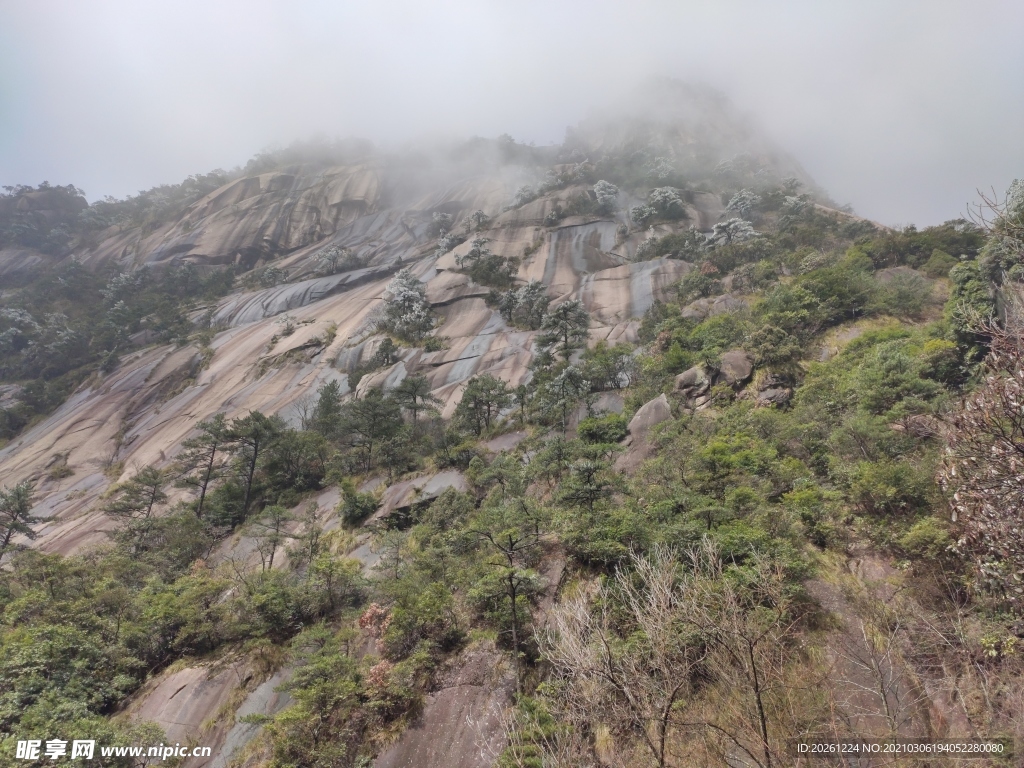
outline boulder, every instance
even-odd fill
[[[695,398],[692,403],[694,410],[703,410],[711,406],[712,400],[710,395],[703,395]]]
[[[645,435],[653,426],[672,419],[671,407],[665,394],[661,395],[645,404],[638,410],[630,421],[627,427],[630,436]]]
[[[629,433],[626,442],[629,447],[628,451],[617,458],[615,465],[616,470],[628,472],[634,470],[651,454],[653,445],[649,439],[650,430],[655,426],[672,418],[671,407],[665,393],[642,406],[631,419],[627,427]]]
[[[741,311],[749,306],[745,300],[729,294],[724,294],[717,297],[700,298],[685,306],[680,313],[684,319],[691,319],[699,322],[709,317]]]
[[[681,316],[685,319],[691,319],[699,322],[707,318],[711,310],[714,300],[710,298],[702,298],[694,301],[684,307],[681,312]]]
[[[749,380],[753,372],[753,362],[750,356],[742,350],[732,350],[722,354],[720,366],[716,381],[735,387]]]
[[[701,366],[695,366],[678,375],[675,380],[675,391],[680,392],[689,397],[702,394],[707,391],[710,387],[711,382],[707,374]]]
[[[786,385],[786,381],[781,375],[774,373],[768,373],[762,380],[757,383],[757,388],[760,393],[767,390],[784,388]]]
[[[792,390],[789,388],[771,388],[759,392],[755,403],[759,406],[779,405],[789,401],[792,395]]]
[[[715,299],[711,305],[709,311],[709,316],[714,316],[742,311],[748,306],[746,301],[729,294],[725,294]]]

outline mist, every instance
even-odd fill
[[[835,2],[831,3],[675,2],[442,2],[294,3],[227,0],[220,2],[67,2],[0,4],[0,184],[74,183],[93,201],[108,195],[121,197],[195,173],[241,165],[261,149],[315,136],[364,137],[386,148],[424,137],[513,136],[517,141],[544,145],[563,141],[565,130],[596,110],[628,106],[627,93],[651,77],[670,77],[718,88],[771,139],[797,159],[832,198],[883,224],[935,224],[964,214],[977,188],[1002,190],[1024,171],[1024,6],[1018,2]]]

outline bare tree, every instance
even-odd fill
[[[540,636],[542,651],[559,676],[563,713],[575,729],[597,733],[607,729],[604,745],[637,733],[659,768],[668,765],[667,742],[676,705],[691,693],[692,675],[707,653],[685,620],[689,612],[689,597],[676,560],[667,551],[659,551],[652,560],[634,554],[631,573],[619,569],[613,584],[602,586],[594,596],[581,594],[560,604]],[[616,615],[616,602],[621,602],[626,617],[624,625]],[[608,751],[597,742],[594,749]]]
[[[866,738],[881,735],[870,724],[880,719],[884,734],[890,737],[925,735],[913,733],[920,706],[925,703],[925,697],[918,688],[910,667],[903,659],[900,650],[900,638],[907,631],[898,615],[892,614],[884,621],[878,621],[878,617],[859,618],[839,647],[841,673],[834,688],[841,698],[840,707],[843,718],[853,734]]]
[[[991,339],[983,382],[944,418],[944,434],[947,450],[939,475],[939,482],[949,497],[953,520],[959,527],[958,549],[974,559],[979,585],[1018,607],[1024,606],[1024,443],[1024,311],[1017,299],[1007,304],[1003,326],[990,322],[983,324],[983,333]]]
[[[642,750],[660,768],[677,765],[702,750],[705,761],[769,768],[786,764],[782,745],[799,731],[792,717],[792,684],[788,671],[796,630],[780,566],[758,556],[741,572],[731,572],[708,540],[681,559],[667,550],[656,550],[651,558],[634,554],[629,565],[590,594],[579,594],[558,605],[539,638],[542,652],[554,668],[552,707],[577,735],[587,735],[592,756],[602,765],[634,764],[634,749]],[[551,748],[569,749],[565,737]]]

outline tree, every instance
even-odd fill
[[[602,340],[592,349],[587,350],[584,354],[584,374],[597,390],[621,389],[632,384],[638,372],[637,359],[631,346],[621,342],[610,348],[606,341]]]
[[[183,442],[183,449],[176,460],[180,474],[179,485],[192,488],[198,493],[195,511],[196,517],[201,519],[207,492],[211,484],[224,475],[230,447],[228,428],[223,414],[217,414],[210,419],[197,424],[200,434]]]
[[[321,385],[317,392],[317,398],[307,423],[302,426],[307,429],[311,429],[329,439],[336,438],[341,427],[343,410],[341,403],[342,394],[340,385],[335,379]]]
[[[478,436],[489,429],[502,410],[511,406],[511,394],[506,383],[488,374],[470,378],[455,412],[456,419]]]
[[[343,427],[350,445],[362,454],[362,469],[367,472],[371,470],[381,442],[396,435],[403,425],[399,405],[394,399],[384,396],[378,389],[370,389],[363,398],[345,404],[344,411]]]
[[[149,532],[152,526],[152,519],[157,509],[168,498],[163,489],[167,479],[163,471],[147,466],[130,479],[116,488],[113,499],[104,507],[107,513],[124,521],[124,528],[122,533],[130,543],[132,555],[137,554],[146,546]]]
[[[783,739],[795,736],[793,728],[778,727],[788,708],[785,702],[788,691],[783,683],[784,665],[789,641],[795,631],[795,623],[789,614],[790,604],[781,567],[760,555],[754,556],[748,573],[728,574],[726,563],[710,542],[705,540],[703,548],[691,554],[693,574],[690,578],[691,598],[687,621],[708,649],[707,669],[735,699],[729,708],[698,708],[693,713],[697,725],[719,741],[718,752],[723,756],[738,748],[760,768],[782,764]]]
[[[610,498],[614,489],[613,478],[608,476],[608,467],[606,463],[589,459],[581,459],[571,464],[569,478],[563,483],[559,493],[559,499],[562,503],[580,508],[592,518],[595,512],[595,507],[600,501]]]
[[[658,211],[654,206],[647,204],[643,204],[630,209],[630,219],[636,224],[641,227],[645,225],[650,220],[657,216]]]
[[[376,511],[379,505],[377,498],[373,493],[359,491],[352,479],[346,478],[340,483],[341,497],[337,509],[344,523],[350,526],[356,526]]]
[[[761,197],[748,189],[742,189],[732,197],[726,207],[726,211],[733,212],[743,219],[749,220],[755,208],[761,201]]]
[[[262,475],[274,489],[291,489],[298,491],[317,489],[327,472],[327,466],[332,453],[331,445],[325,437],[318,432],[288,429],[282,427],[265,451],[262,463]]]
[[[413,430],[415,435],[419,415],[424,412],[436,410],[436,406],[442,405],[442,401],[433,395],[429,381],[421,374],[406,377],[392,392],[391,396],[403,410],[411,414],[413,423]]]
[[[228,431],[229,439],[238,447],[236,459],[244,492],[240,515],[243,520],[248,516],[253,497],[254,482],[257,470],[260,466],[270,445],[276,440],[283,426],[279,418],[266,416],[258,411],[251,411],[247,416],[233,420]]]
[[[50,519],[31,515],[34,486],[30,481],[24,481],[9,489],[5,486],[0,492],[0,559],[7,550],[14,535],[23,535],[30,540],[34,540],[37,536],[36,531],[30,526]]]
[[[289,539],[294,538],[286,529],[293,518],[289,510],[282,506],[276,505],[268,505],[252,524],[251,534],[256,541],[256,548],[261,557],[263,571],[272,570],[276,551]]]
[[[522,495],[484,508],[470,531],[487,544],[497,557],[489,563],[496,571],[479,582],[474,591],[480,596],[499,594],[507,604],[513,657],[515,667],[517,690],[521,690],[521,665],[520,654],[523,621],[528,616],[524,602],[539,589],[539,577],[528,565],[541,541],[543,521],[539,509]]]
[[[467,234],[472,231],[479,231],[489,223],[490,219],[482,210],[476,210],[465,219],[464,224],[464,228]]]
[[[425,296],[425,289],[421,281],[408,269],[403,269],[388,283],[383,296],[383,310],[377,326],[405,341],[412,342],[419,342],[428,335],[434,324],[429,305]]]
[[[557,606],[539,636],[542,654],[551,663],[559,683],[555,713],[580,731],[594,731],[603,726],[618,743],[638,738],[660,768],[669,764],[669,741],[677,709],[692,693],[692,682],[707,652],[695,639],[693,629],[685,626],[690,602],[677,564],[667,552],[658,552],[653,559],[633,555],[631,572],[619,567],[611,584],[604,583],[594,597],[584,591]]]
[[[335,245],[331,245],[317,253],[316,259],[319,264],[317,271],[322,274],[330,275],[345,270],[365,266],[363,260],[355,257],[349,249]]]
[[[657,215],[663,218],[679,218],[685,215],[685,208],[681,199],[675,189],[668,187],[658,188],[651,191],[648,198],[649,204],[655,210]]]
[[[714,247],[745,242],[760,237],[761,233],[754,230],[751,222],[738,218],[732,218],[714,225],[712,233],[708,237],[708,247]]]
[[[754,765],[764,768],[782,764],[783,738],[795,738],[806,725],[794,722],[783,667],[794,632],[781,570],[764,558],[755,557],[748,572],[730,569],[708,540],[681,559],[666,550],[656,550],[651,558],[634,554],[628,567],[622,567],[593,594],[582,592],[556,607],[539,636],[542,653],[554,669],[550,701],[555,713],[581,732],[608,732],[608,742],[624,759],[637,741],[660,768],[676,764],[671,747],[682,744],[688,755],[704,764]],[[699,744],[704,745],[703,761],[696,757]],[[618,764],[620,759],[608,759],[604,764]]]
[[[582,400],[587,399],[589,409],[594,400],[587,398],[591,391],[591,382],[585,378],[582,370],[578,366],[568,365],[558,375],[546,381],[539,387],[537,396],[534,400],[534,406],[543,416],[547,420],[557,419],[564,435],[568,428],[570,417],[577,404]]]
[[[1000,202],[996,196],[988,197],[981,194],[981,201],[971,212],[971,217],[987,231],[989,236],[979,256],[979,264],[983,272],[990,280],[1001,283],[1004,275],[1014,281],[1024,280],[1024,182],[1016,178],[1009,186],[1004,200]]]
[[[587,342],[590,316],[580,300],[571,300],[562,303],[545,316],[537,342],[538,347],[543,350],[552,350],[567,361],[575,351],[585,346]]]
[[[496,301],[499,311],[504,319],[513,326],[532,330],[538,330],[543,322],[550,301],[545,287],[540,281],[532,280],[528,284],[517,289],[507,291],[499,296]]]
[[[456,264],[477,283],[498,288],[503,288],[511,285],[519,265],[518,259],[500,256],[491,252],[486,245],[491,241],[484,238],[475,238],[469,250],[465,254],[456,257]]]
[[[449,232],[453,224],[453,218],[451,214],[435,211],[432,215],[432,224],[439,236],[443,235]]]
[[[600,180],[593,186],[593,191],[595,195],[599,212],[606,215],[614,212],[619,192],[618,188],[613,184],[605,180]]]

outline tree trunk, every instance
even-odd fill
[[[197,518],[201,520],[205,497],[212,476],[215,458],[217,450],[215,445],[211,451],[209,461],[207,465],[206,470],[200,489],[200,493],[196,513]]]

